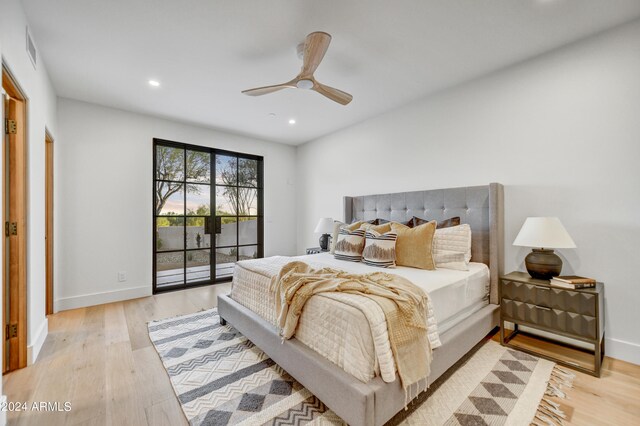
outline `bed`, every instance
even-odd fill
[[[405,393],[395,375],[393,360],[385,356],[384,343],[372,329],[364,330],[358,324],[358,313],[343,309],[334,311],[340,300],[332,300],[331,293],[325,297],[313,296],[306,306],[295,337],[282,343],[275,326],[268,292],[259,295],[272,275],[289,259],[276,257],[263,261],[260,268],[237,265],[231,294],[218,297],[219,316],[234,326],[349,424],[356,425],[382,425],[405,406]],[[430,329],[430,340],[435,348],[428,382],[433,382],[498,325],[497,283],[502,267],[503,192],[501,184],[492,185],[353,197],[344,197],[344,221],[382,219],[404,221],[414,216],[440,220],[457,215],[470,225],[473,233],[470,271],[437,270],[425,275],[426,271],[404,268],[390,271],[407,278],[429,292],[436,322]],[[330,254],[296,257],[311,264],[347,269],[351,272],[367,272],[372,268],[361,264],[334,260]]]

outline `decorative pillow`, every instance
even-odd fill
[[[334,250],[334,257],[337,259],[357,262],[361,261],[365,243],[365,231],[361,229],[350,231],[346,228],[342,228],[339,233]]]
[[[460,270],[468,270],[468,264],[471,259],[471,243],[472,235],[470,225],[466,224],[457,226],[439,229],[435,231],[433,248],[436,267]]]
[[[389,232],[382,234],[373,230],[367,230],[365,236],[365,247],[363,251],[363,262],[368,265],[389,268],[394,268],[396,265],[396,254],[395,252],[397,236],[396,232]]]
[[[438,252],[434,252],[433,256],[435,263],[437,269],[443,268],[447,269],[469,271],[468,262],[465,261],[465,257],[464,253],[454,251],[444,250],[439,250]]]
[[[363,225],[361,224],[369,223],[371,222],[356,221],[349,225],[345,225],[344,228],[350,231],[356,230],[360,228]]]
[[[437,225],[437,229],[439,229],[456,226],[460,225],[461,221],[461,217],[452,217],[441,221],[438,221]],[[429,220],[423,219],[415,216],[405,224],[412,223],[412,225],[406,225],[412,228],[429,222]]]
[[[377,232],[381,234],[392,231],[391,230],[391,223],[386,223],[378,225],[368,224],[369,223],[365,223],[360,226],[360,229],[364,229],[365,231],[369,231],[371,230]]]
[[[334,226],[333,231],[331,235],[330,246],[330,253],[334,255],[335,249],[335,245],[338,239],[338,236],[341,228],[343,227],[349,230],[354,230],[360,228],[363,222],[357,221],[353,223],[348,225],[340,221],[334,220]]]
[[[402,266],[406,266],[430,270],[434,270],[435,268],[432,251],[433,239],[436,229],[436,221],[432,221],[425,224],[413,228],[397,223],[392,223],[392,231],[397,233],[396,252],[396,264]]]

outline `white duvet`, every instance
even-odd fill
[[[366,382],[379,374],[386,383],[395,380],[396,368],[388,338],[385,317],[379,306],[369,298],[343,293],[323,293],[312,296],[306,304],[298,324],[295,338],[361,381]],[[358,263],[337,260],[327,253],[317,255],[301,256],[294,258],[281,256],[238,262],[234,271],[231,298],[275,325],[276,321],[274,295],[269,289],[271,278],[278,274],[282,266],[293,260],[301,260],[315,267],[330,267],[356,273],[369,273],[381,269]],[[458,315],[468,305],[476,299],[482,300],[486,298],[486,285],[468,286],[469,278],[480,277],[488,284],[488,269],[485,264],[473,264],[471,271],[457,271],[442,269],[435,271],[426,271],[412,268],[400,267],[384,271],[403,276],[424,290],[431,297],[431,292],[448,296],[447,286],[455,286],[459,296],[462,283],[464,291],[460,300],[443,302],[442,318],[455,317],[448,311],[456,310]],[[433,349],[440,346],[436,317],[431,302],[428,307],[429,338]]]

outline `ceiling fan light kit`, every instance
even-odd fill
[[[255,88],[242,91],[242,93],[251,96],[259,96],[275,92],[286,88],[290,88],[308,90],[312,90],[334,101],[343,105],[349,104],[353,98],[352,95],[335,88],[321,84],[315,79],[313,74],[321,62],[329,46],[332,37],[327,33],[323,32],[313,32],[306,36],[305,42],[300,44],[297,48],[298,56],[302,55],[303,64],[300,73],[292,80],[288,82],[276,85]]]

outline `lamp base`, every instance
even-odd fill
[[[329,234],[322,234],[319,239],[319,245],[321,249],[325,251],[328,250]]]
[[[560,275],[562,268],[562,261],[560,257],[554,253],[554,250],[550,249],[532,249],[532,252],[527,255],[525,259],[525,263],[527,271],[532,278],[547,280],[551,279],[552,277]]]

